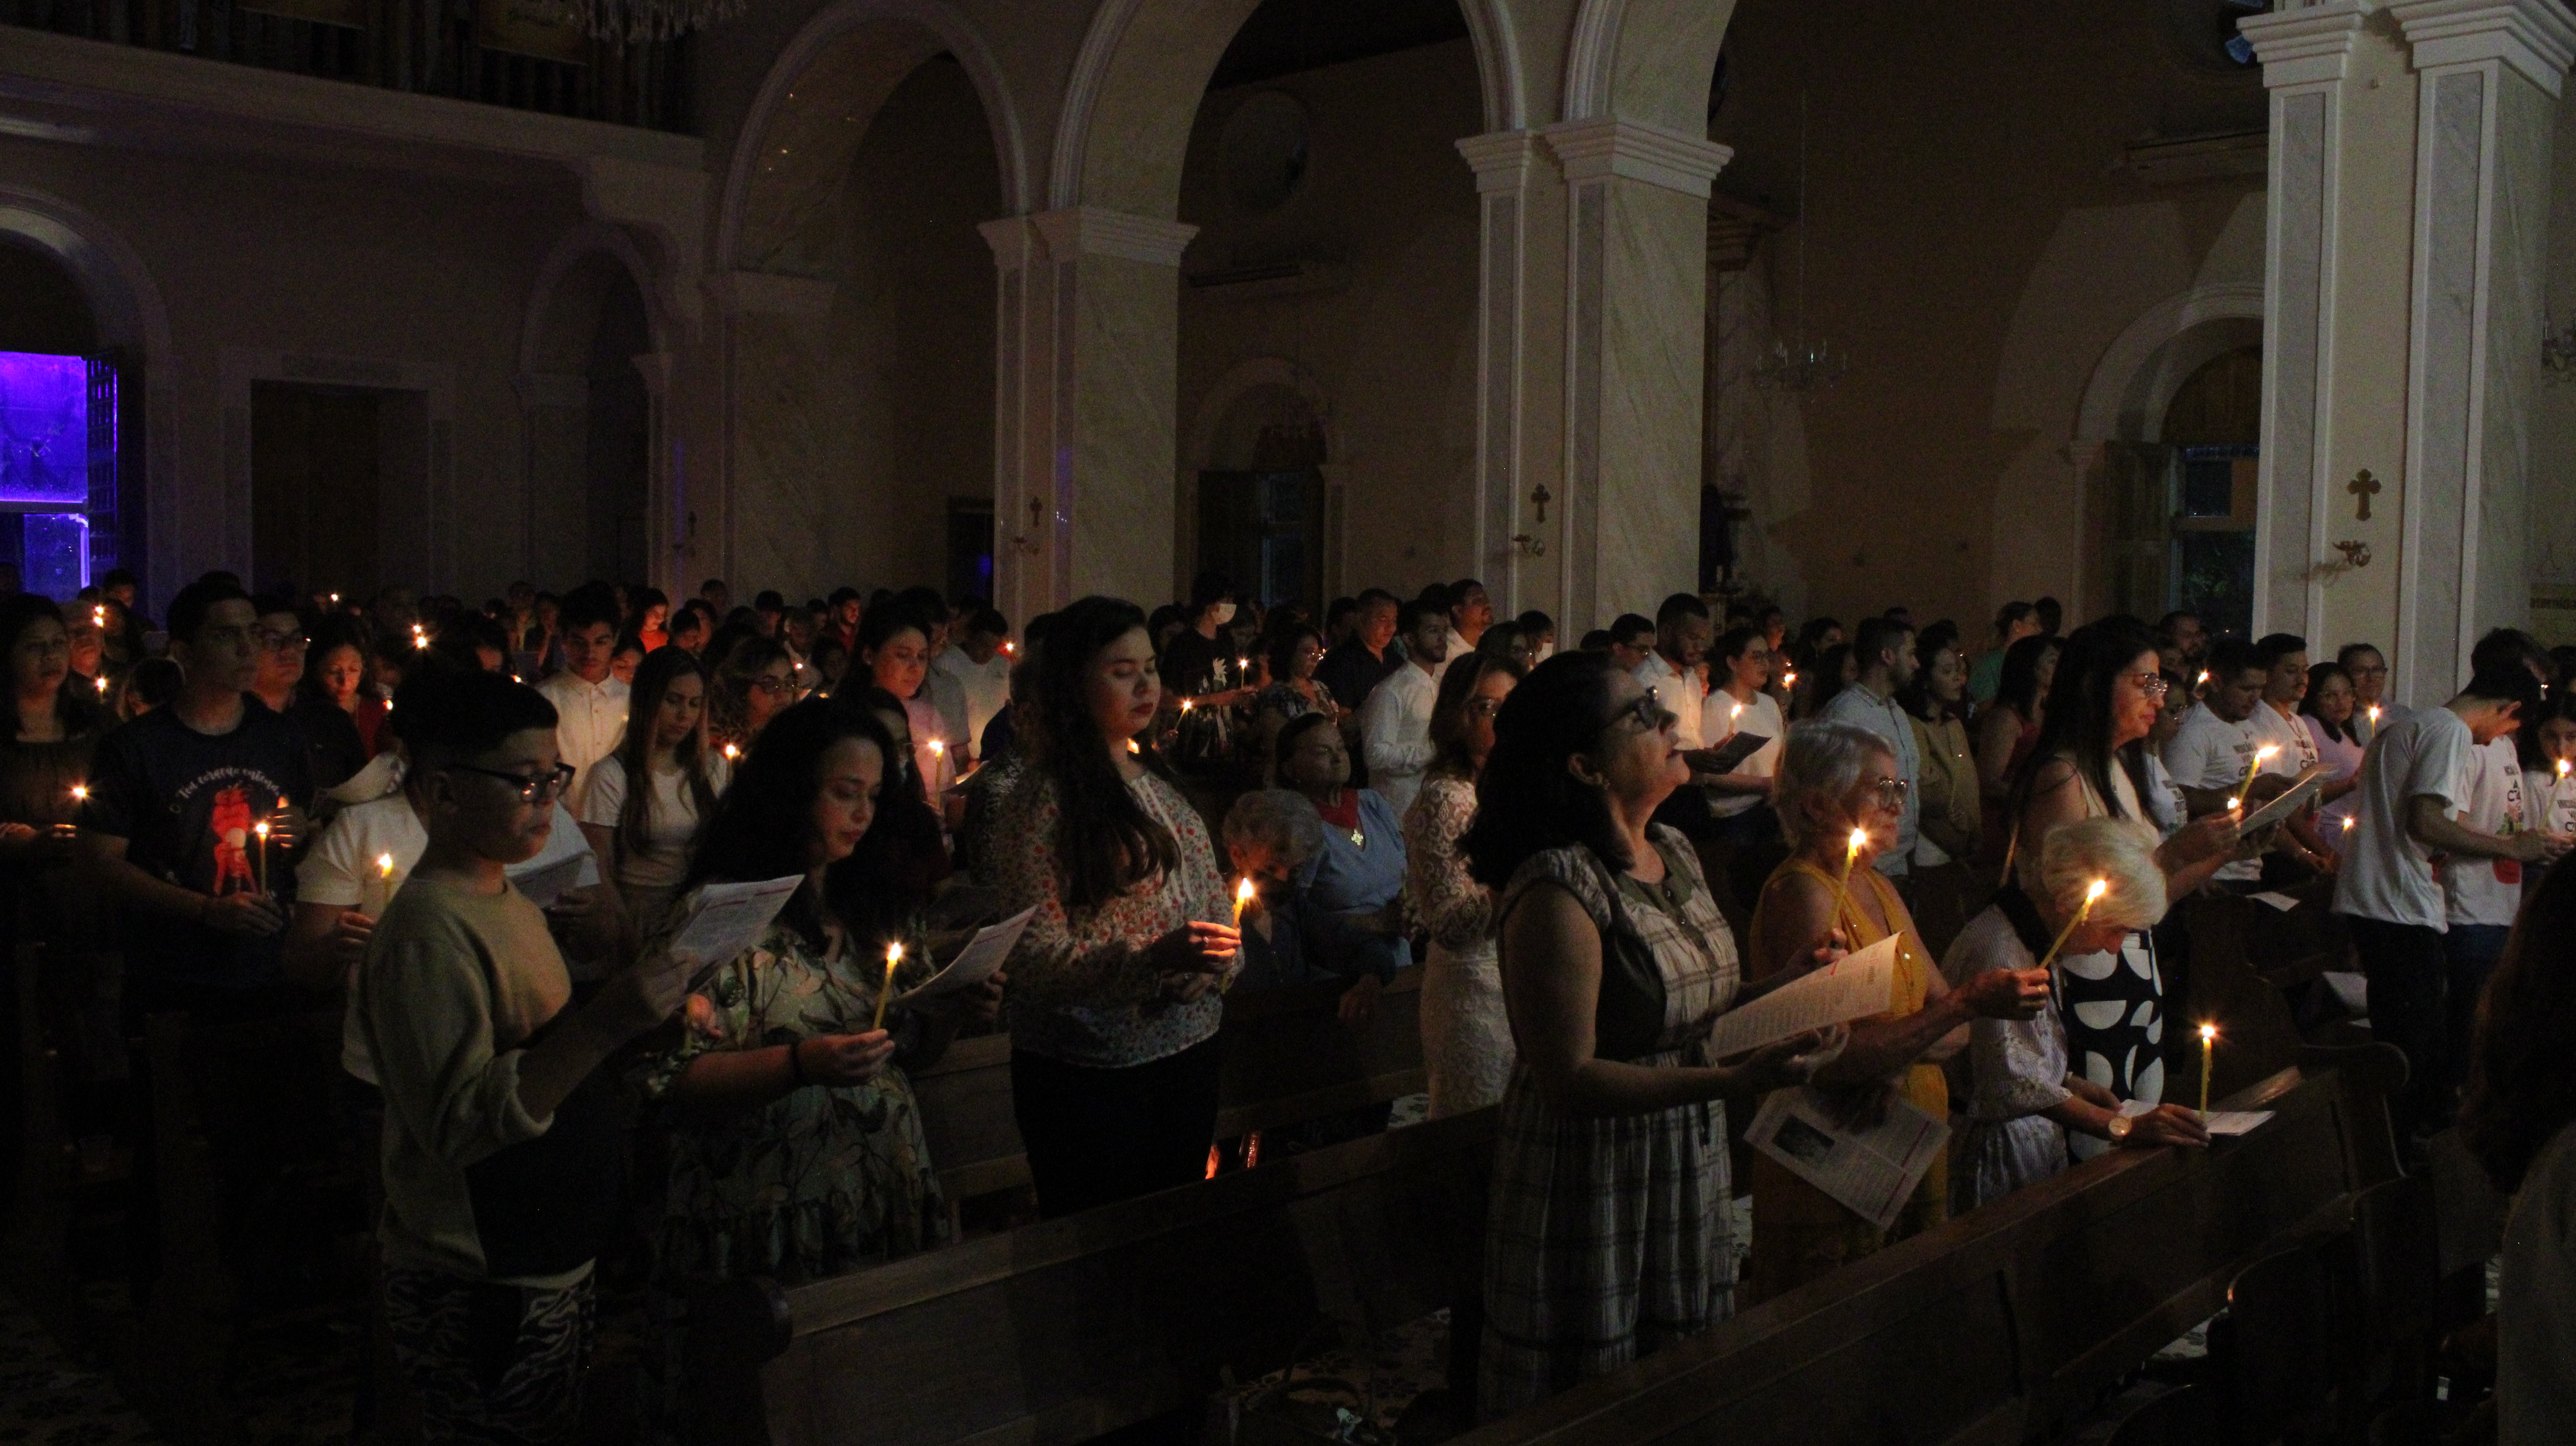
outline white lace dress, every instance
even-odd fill
[[[1499,1102],[1516,1058],[1500,980],[1494,931],[1492,892],[1474,881],[1456,845],[1475,817],[1475,788],[1471,782],[1437,774],[1424,783],[1404,821],[1408,907],[1430,936],[1419,1009],[1431,1117],[1461,1113]]]

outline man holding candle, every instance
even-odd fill
[[[1916,794],[1921,776],[1920,744],[1910,717],[1895,700],[1897,693],[1912,682],[1918,670],[1914,629],[1892,618],[1864,618],[1855,630],[1852,647],[1860,671],[1852,686],[1834,695],[1821,714],[1822,719],[1862,727],[1885,741],[1893,758],[1901,785],[1893,846],[1879,853],[1873,867],[1893,880],[1908,881],[1920,828],[1920,801]]]
[[[2490,659],[2476,670],[2467,688],[2443,707],[2418,710],[2385,721],[2361,768],[2353,843],[2338,876],[2333,908],[2347,918],[2368,986],[2368,1009],[2374,1036],[2404,1050],[2411,1070],[2395,1112],[2402,1132],[2427,1137],[2447,1124],[2461,1062],[2450,1057],[2445,1027],[2447,904],[2432,863],[2438,853],[2460,862],[2498,860],[2522,863],[2557,859],[2570,847],[2568,836],[2529,830],[2504,836],[2476,828],[2456,817],[2472,804],[2469,782],[2472,751],[2515,732],[2524,716],[2540,712],[2541,683],[2520,661]]]
[[[2200,702],[2189,711],[2162,755],[2166,770],[2182,789],[2193,818],[2245,808],[2278,791],[2279,785],[2262,783],[2262,774],[2275,771],[2284,754],[2276,751],[2267,760],[2258,756],[2263,746],[2279,747],[2257,722],[2270,672],[2252,645],[2238,638],[2222,638],[2208,651],[2209,684]],[[2241,894],[2259,887],[2263,867],[2257,857],[2230,860],[2213,875],[2219,886]]]
[[[2381,650],[2370,643],[2347,643],[2338,650],[2336,661],[2351,679],[2356,696],[2352,727],[2366,748],[2379,728],[2407,710],[2389,694],[2390,668]]]

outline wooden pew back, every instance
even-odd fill
[[[709,1283],[691,1299],[691,1396],[702,1440],[779,1446],[923,1446],[953,1442],[1071,1443],[1132,1422],[1203,1404],[1225,1370],[1245,1381],[1282,1367],[1340,1326],[1378,1332],[1419,1318],[1475,1290],[1496,1111],[1489,1109],[1290,1157],[1273,1164],[789,1290],[756,1281]]]
[[[1223,1028],[1224,1060],[1217,1136],[1228,1138],[1401,1097],[1425,1089],[1418,1010],[1421,970],[1409,967],[1385,987],[1369,1025],[1356,1032],[1341,1026],[1335,1008],[1344,987],[1337,980],[1228,997]],[[1030,1177],[1013,1113],[1007,1035],[958,1040],[937,1064],[912,1076],[931,1158],[952,1201],[1025,1185]]]
[[[1731,1446],[1800,1446],[1817,1441],[2022,1442],[2045,1439],[2121,1376],[2222,1305],[2227,1282],[2247,1264],[2302,1237],[2343,1224],[2355,1194],[2398,1173],[2384,1102],[2403,1072],[2393,1050],[2374,1045],[2282,1072],[2227,1101],[2227,1108],[2276,1111],[2267,1127],[2207,1150],[2115,1152],[1753,1309],[1703,1337],[1460,1438],[1460,1446],[1630,1446],[1635,1443],[1723,1440]]]

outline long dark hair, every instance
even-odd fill
[[[2333,677],[2343,677],[2350,684],[2350,675],[2340,664],[2330,661],[2313,664],[2308,671],[2308,686],[2299,706],[2300,713],[2315,720],[2321,730],[2334,742],[2353,742],[2348,719],[2344,725],[2337,725],[2326,719],[2318,708],[2318,698],[2323,685]],[[2356,712],[2361,711],[2356,696]]]
[[[67,738],[95,730],[104,722],[103,712],[86,679],[75,681],[78,675],[68,674],[54,695],[54,713]],[[49,598],[41,594],[20,592],[0,600],[0,646],[13,652],[21,636],[37,621],[48,619],[62,623],[61,609]],[[15,738],[21,726],[13,704],[9,717],[9,737]]]
[[[2044,655],[2053,650],[2060,650],[2062,663],[2062,640],[2054,636],[2034,635],[2016,641],[2006,650],[2000,672],[1995,704],[2013,709],[2027,724],[2039,701],[2039,667]]]
[[[1465,746],[1467,704],[1485,679],[1496,674],[1507,675],[1517,683],[1527,677],[1529,670],[1509,658],[1487,653],[1479,649],[1451,663],[1444,672],[1429,723],[1429,738],[1438,751],[1430,771],[1435,775],[1472,782],[1477,772]]]
[[[2576,930],[2576,865],[2551,868],[2535,893],[2525,901],[2500,960],[2478,1004],[2465,1097],[2458,1117],[2464,1140],[2502,1194],[2519,1190],[2535,1157],[2576,1114],[2576,1072],[2566,1066],[2576,1047]]]
[[[1523,863],[1543,850],[1578,845],[1587,847],[1614,870],[1624,870],[1632,861],[1604,793],[1577,781],[1566,766],[1570,757],[1591,749],[1614,721],[1610,702],[1619,668],[1608,655],[1578,652],[1556,655],[1529,672],[1496,715],[1496,742],[1477,785],[1478,815],[1459,845],[1476,880],[1496,889],[1505,887]]]
[[[894,744],[873,717],[810,700],[782,710],[752,744],[702,829],[681,893],[711,882],[749,882],[806,873],[811,809],[820,786],[820,765],[826,753],[842,740],[857,738],[877,748],[889,780],[893,777]],[[861,936],[860,920],[875,917],[880,881],[872,878],[864,859],[865,843],[877,830],[873,822],[859,849],[825,871],[824,901],[857,939]],[[779,917],[815,948],[824,946],[820,912],[801,889]]]
[[[655,850],[650,836],[651,758],[659,710],[673,683],[686,676],[701,679],[702,695],[713,692],[702,663],[682,649],[666,646],[649,653],[639,665],[630,690],[630,716],[616,754],[626,776],[626,794],[615,829],[622,849],[643,856]],[[674,760],[683,773],[696,817],[703,823],[715,812],[717,793],[707,774],[707,710],[703,706],[697,728],[674,749]]]
[[[1068,909],[1097,907],[1180,864],[1179,845],[1171,833],[1139,804],[1109,755],[1107,740],[1088,705],[1087,674],[1095,657],[1130,632],[1145,629],[1145,614],[1136,605],[1121,599],[1091,595],[1058,612],[1038,656],[1034,692],[1039,735],[1036,765],[1054,788],[1059,809],[1057,855],[1063,901]],[[1160,757],[1149,747],[1141,755],[1148,769],[1161,773]]]
[[[2141,800],[2147,791],[2142,739],[2115,750],[2108,744],[2118,675],[2136,658],[2155,652],[2154,633],[2142,620],[2126,615],[2114,615],[2078,628],[2064,638],[2039,735],[2011,784],[2010,816],[2017,819],[2027,804],[2032,780],[2047,760],[2063,756],[2087,780],[2113,818],[2124,816],[2110,775],[2113,767],[2124,770]]]
[[[748,727],[748,694],[756,677],[773,663],[789,658],[786,649],[774,640],[754,634],[736,639],[713,667],[707,701],[707,713],[710,735],[728,741],[751,742],[745,735]]]
[[[361,620],[344,612],[325,616],[311,629],[306,668],[294,688],[296,702],[336,707],[322,678],[323,664],[330,654],[345,646],[357,651],[361,668],[358,695],[361,701],[381,697],[374,680],[375,660],[370,631]]]

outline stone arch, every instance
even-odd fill
[[[2095,366],[2078,411],[2074,440],[2079,446],[2113,440],[2156,441],[2165,410],[2180,386],[2204,363],[2222,353],[2262,341],[2263,287],[2256,283],[2221,283],[2194,287],[2170,297],[2147,310],[2122,331]]]
[[[631,281],[645,308],[653,352],[672,349],[668,318],[654,304],[655,292],[651,268],[631,236],[620,227],[595,220],[578,227],[559,240],[543,262],[531,290],[524,321],[519,366],[521,376],[546,374],[577,358],[566,351],[567,346],[586,339],[603,298],[602,288],[619,270]]]
[[[1033,207],[1021,121],[998,61],[980,33],[961,14],[940,0],[839,0],[813,17],[775,60],[746,116],[726,176],[715,247],[716,272],[778,270],[800,275],[793,252],[782,254],[782,229],[792,230],[805,203],[799,180],[845,174],[876,111],[913,69],[943,51],[958,59],[982,101],[1006,206],[1015,215]]]
[[[125,559],[144,578],[148,599],[172,596],[194,562],[215,563],[212,551],[200,559],[183,558],[178,549],[187,538],[218,540],[224,535],[223,498],[212,489],[204,496],[183,496],[178,465],[177,394],[172,340],[166,307],[140,255],[116,233],[81,209],[47,193],[0,183],[0,234],[35,249],[60,265],[78,284],[90,308],[101,348],[119,350],[141,363],[143,557]],[[119,502],[130,508],[131,490]]]
[[[523,418],[522,567],[531,576],[645,578],[661,583],[672,510],[662,506],[661,435],[664,421],[657,360],[670,350],[668,320],[654,304],[650,269],[630,236],[618,227],[593,221],[565,235],[548,255],[530,292],[516,380]]]
[[[1721,42],[1735,6],[1733,0],[1584,0],[1574,24],[1563,83],[1563,117],[1568,122],[1609,118],[1642,123],[1699,139],[1706,135],[1708,94]]]
[[[1237,363],[1211,388],[1199,406],[1184,454],[1185,475],[1220,466],[1225,463],[1228,425],[1244,402],[1265,390],[1293,394],[1323,434],[1325,461],[1337,462],[1345,458],[1344,444],[1336,430],[1336,418],[1322,385],[1311,373],[1291,360],[1275,357],[1256,357]]]
[[[1191,126],[1216,65],[1259,0],[1103,0],[1088,29],[1067,86],[1049,173],[1048,200],[1054,210],[1086,205],[1138,216],[1170,219],[1176,212],[1184,157]],[[1519,130],[1529,124],[1517,35],[1505,0],[1458,0],[1476,51],[1487,130]]]

